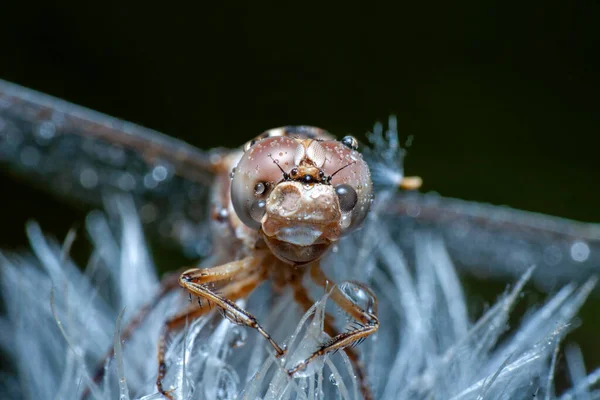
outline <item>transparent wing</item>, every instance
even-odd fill
[[[135,200],[143,221],[163,236],[182,244],[192,254],[197,253],[205,233],[200,223],[206,220],[207,190],[212,181],[214,166],[222,150],[201,151],[186,143],[143,127],[104,115],[11,83],[0,80],[0,163],[2,169],[18,175],[61,196],[90,205],[101,206],[106,196],[112,193],[130,193]]]
[[[585,223],[506,207],[442,197],[436,194],[424,194],[413,192],[394,193],[391,201],[387,202],[382,213],[399,217],[395,233],[406,249],[414,248],[415,231],[425,230],[442,235],[452,259],[462,267],[481,277],[514,275],[519,277],[530,265],[536,265],[537,282],[547,290],[570,280],[583,280],[600,272],[600,224]]]

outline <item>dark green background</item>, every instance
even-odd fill
[[[598,24],[600,7],[596,1],[526,2],[487,1],[429,2],[319,4],[245,4],[226,2],[205,8],[199,1],[193,9],[170,3],[133,2],[118,4],[70,1],[51,4],[28,2],[21,6],[1,6],[0,77],[176,136],[202,148],[236,146],[265,129],[286,124],[316,124],[338,135],[350,133],[358,136],[391,113],[398,115],[401,134],[415,136],[406,164],[408,173],[424,177],[425,189],[460,198],[490,202],[592,222],[600,222],[599,151],[600,30]],[[1,248],[25,246],[23,224],[31,217],[41,222],[44,229],[61,237],[85,214],[2,175]],[[571,337],[583,344],[588,368],[600,366],[598,308],[597,300],[583,310],[584,325]],[[481,294],[473,301],[492,300],[504,287],[504,283],[470,282],[470,289]]]

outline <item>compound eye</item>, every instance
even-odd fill
[[[244,148],[243,146],[243,151],[246,152],[256,143],[256,140],[254,139],[251,140],[245,143]]]
[[[356,192],[353,187],[347,184],[340,184],[335,187],[335,191],[338,197],[340,206],[340,210],[343,212],[349,212],[353,210],[356,205],[358,200],[358,196]]]
[[[337,141],[325,141],[321,143],[327,153],[327,158],[322,170],[328,175],[328,181],[333,187],[339,199],[340,210],[344,215],[345,221],[350,221],[349,225],[344,228],[342,234],[345,235],[357,229],[367,216],[369,211],[372,199],[372,183],[368,166],[362,158],[360,153]]]
[[[294,167],[294,156],[298,143],[293,138],[279,136],[262,139],[250,144],[238,163],[233,174],[231,185],[231,200],[236,214],[243,223],[253,229],[259,229],[266,210],[266,201],[273,188],[284,179],[284,175]]]
[[[357,139],[352,136],[346,136],[342,138],[341,143],[348,148],[352,150],[357,150],[358,148],[358,143]]]

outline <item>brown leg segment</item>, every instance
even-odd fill
[[[330,316],[326,313],[325,324],[325,331],[332,336],[331,340],[324,344],[309,357],[287,372],[291,375],[304,368],[315,359],[329,352],[344,349],[353,365],[359,381],[362,394],[365,399],[372,399],[373,397],[367,381],[367,377],[364,366],[360,361],[357,352],[351,347],[375,332],[379,327],[379,322],[376,316],[376,298],[369,288],[359,283],[353,283],[369,293],[375,300],[372,310],[363,310],[347,298],[339,289],[337,285],[334,286],[330,296],[340,307],[361,324],[356,329],[339,334],[332,323]],[[307,310],[313,303],[299,280],[292,283],[295,300]],[[311,273],[312,279],[319,285],[325,288],[335,284],[328,279],[322,271],[318,262],[312,264]]]
[[[205,284],[208,283],[225,279],[244,270],[258,270],[264,281],[267,270],[263,265],[264,257],[254,256],[250,256],[239,261],[235,261],[221,266],[208,269],[192,269],[185,272],[181,275],[179,281],[181,286],[188,290],[191,294],[204,299],[220,308],[223,316],[232,322],[239,325],[244,325],[257,330],[271,345],[276,352],[278,357],[283,356],[285,352],[258,323],[255,317],[246,311],[239,307],[229,299],[216,293]]]
[[[185,325],[186,321],[192,321],[197,318],[208,313],[212,309],[209,307],[202,307],[196,306],[169,319],[165,324],[161,333],[159,340],[157,357],[159,366],[156,384],[159,392],[169,399],[173,400],[170,391],[166,391],[163,387],[162,382],[167,373],[167,369],[164,357],[166,350],[166,338],[171,331],[178,329]],[[234,281],[230,283],[223,288],[223,295],[234,301],[248,296],[264,279],[258,274],[254,274],[239,281]]]
[[[364,284],[357,282],[352,282],[356,285],[369,294],[374,299],[374,303],[371,310],[363,310],[350,300],[342,293],[337,285],[331,280],[327,278],[318,263],[314,263],[311,268],[310,274],[314,282],[323,287],[333,287],[330,297],[338,305],[355,319],[366,325],[373,319],[377,321],[377,327],[378,325],[378,320],[376,316],[377,312],[377,301],[375,296],[371,290]]]
[[[266,257],[251,256],[244,259],[208,269],[192,269],[185,272],[179,277],[179,284],[195,296],[217,306],[225,318],[236,324],[243,325],[256,329],[262,336],[266,338],[280,357],[286,353],[258,323],[255,317],[235,304],[235,300],[246,297],[265,279],[267,270],[263,262]],[[157,380],[158,391],[171,400],[171,394],[163,388],[162,382],[166,374],[166,366],[164,358],[165,350],[165,339],[170,331],[180,328],[186,321],[199,317],[208,311],[209,307],[195,308],[169,319],[166,323],[159,341],[158,355],[159,369]],[[209,289],[208,283],[222,281],[228,279],[233,280],[221,289],[222,294],[217,294],[214,289]]]

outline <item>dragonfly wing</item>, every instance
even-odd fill
[[[535,265],[537,282],[547,290],[573,280],[582,280],[600,274],[600,224],[585,223],[506,207],[442,197],[433,193],[402,192],[396,194],[391,202],[387,202],[383,214],[390,213],[401,218],[396,234],[400,241],[409,249],[414,245],[415,230],[428,230],[441,235],[452,259],[459,266],[480,277],[499,276],[520,276],[530,266]]]
[[[128,193],[134,198],[142,219],[154,230],[188,248],[197,246],[200,221],[206,221],[207,192],[223,150],[202,151],[186,143],[149,129],[95,112],[20,86],[0,80],[0,163],[2,169],[18,175],[58,195],[87,205],[102,206],[105,196],[115,193]]]

